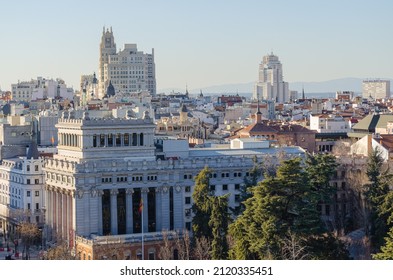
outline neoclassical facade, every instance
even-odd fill
[[[5,236],[15,235],[18,224],[22,222],[29,222],[37,224],[38,227],[43,228],[45,221],[45,203],[44,174],[42,168],[44,162],[43,158],[39,156],[36,146],[30,147],[27,156],[4,159],[0,162],[0,229]]]
[[[232,208],[238,206],[241,185],[253,165],[253,158],[276,157],[283,149],[268,148],[262,149],[188,149],[188,143],[185,149],[165,149],[158,155],[154,141],[155,124],[146,112],[141,119],[132,118],[130,113],[124,118],[90,119],[86,111],[82,119],[76,119],[73,114],[63,114],[56,125],[59,135],[58,154],[45,162],[48,236],[53,240],[58,239],[67,240],[71,246],[80,244],[79,248],[83,248],[86,259],[92,258],[93,248],[89,253],[85,244],[97,245],[113,240],[125,244],[135,244],[140,241],[142,230],[147,239],[146,256],[156,247],[162,232],[167,230],[181,232],[185,229],[191,230],[191,212],[194,177],[207,165],[213,170],[209,185],[216,195],[230,194],[229,202]],[[305,153],[301,148],[289,147],[284,150],[289,155],[297,155]],[[137,252],[128,252],[129,258],[136,258]],[[139,211],[141,200],[143,201],[143,214]],[[176,143],[172,140],[171,144],[176,148]],[[149,248],[149,239],[153,247]]]

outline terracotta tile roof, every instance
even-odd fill
[[[385,135],[380,135],[380,139],[374,139],[377,141],[379,140],[381,145],[387,149],[387,150],[392,151],[393,151],[393,135],[383,134]]]

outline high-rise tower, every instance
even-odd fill
[[[105,64],[107,64],[109,60],[109,55],[115,55],[116,53],[116,45],[114,41],[114,35],[113,37],[112,26],[109,30],[108,28],[105,32],[105,27],[103,27],[102,38],[101,37],[100,50],[99,72],[99,92],[101,97],[106,90],[106,89],[109,84],[109,81],[105,80]]]
[[[154,61],[154,48],[151,54],[145,53],[137,50],[137,44],[125,44],[123,50],[116,51],[116,46],[113,35],[112,28],[105,30],[104,26],[100,47],[100,58],[99,81],[99,98],[103,98],[110,81],[113,86],[116,93],[128,94],[133,92],[148,91],[154,96],[156,93],[155,64]]]
[[[283,81],[283,76],[282,65],[277,56],[272,53],[269,55],[264,56],[262,61],[259,66],[259,77],[258,81],[255,86],[253,96],[254,99],[262,100],[260,99],[271,100],[276,102],[283,103],[289,101],[289,96],[288,83]]]

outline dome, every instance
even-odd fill
[[[98,82],[98,80],[97,80],[95,72],[94,71],[92,82],[93,84],[97,84]]]
[[[106,97],[108,98],[115,95],[115,89],[111,82],[112,81],[110,81],[106,91]]]
[[[181,108],[181,112],[188,112],[187,108],[185,104],[183,104]]]

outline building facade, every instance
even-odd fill
[[[154,138],[155,125],[147,113],[140,119],[133,118],[129,113],[124,118],[90,119],[86,112],[82,118],[77,118],[64,112],[57,125],[59,143],[57,156],[46,160],[45,169],[48,235],[52,240],[59,239],[67,240],[71,245],[86,249],[87,244],[101,244],[114,239],[128,246],[141,238],[142,231],[152,240],[151,247],[155,247],[163,231],[177,231],[181,232],[185,229],[191,230],[192,212],[192,194],[194,186],[194,178],[206,165],[213,169],[209,187],[218,195],[230,193],[229,204],[232,208],[238,206],[240,198],[240,188],[253,165],[254,156],[260,159],[267,157],[275,159],[282,149],[269,148],[251,149],[205,149],[188,149],[187,140],[174,140],[162,141],[163,149],[157,154]],[[283,148],[288,155],[300,155],[305,152],[297,147]],[[139,212],[141,200],[143,203],[143,211]],[[149,253],[148,241],[145,254]],[[180,141],[178,145],[171,141]],[[131,252],[134,258],[137,252]]]
[[[16,233],[16,228],[19,223],[24,221],[37,224],[40,228],[44,228],[45,218],[45,200],[44,179],[42,167],[45,160],[39,156],[37,147],[32,145],[26,155],[28,156],[5,159],[2,160],[0,166],[0,221],[3,232],[8,236]]]
[[[386,98],[390,98],[390,81],[388,80],[380,80],[376,79],[378,80],[364,80],[362,84],[362,94],[363,98],[367,98],[372,97],[374,100],[379,99]]]
[[[57,79],[55,80],[51,79],[47,79],[40,77],[36,79],[32,79],[31,81],[25,81],[16,83],[11,85],[12,90],[11,94],[12,96],[12,100],[30,102],[28,101],[39,99],[56,98],[60,98],[72,100],[73,99],[74,91],[73,89],[68,87],[62,79]]]
[[[104,27],[102,35],[100,47],[99,76],[99,98],[103,98],[110,83],[114,86],[115,92],[126,93],[149,91],[151,95],[156,95],[156,89],[155,66],[154,57],[154,49],[152,49],[152,53],[150,54],[138,51],[136,44],[125,44],[124,49],[118,52],[116,50],[116,46],[113,33],[112,28],[105,30]]]
[[[288,83],[283,81],[283,74],[282,65],[277,56],[272,53],[269,55],[264,56],[262,61],[259,66],[259,75],[258,82],[255,84],[253,96],[254,99],[263,100],[261,99],[274,101],[280,103],[284,103],[290,101],[290,95],[288,87]]]

